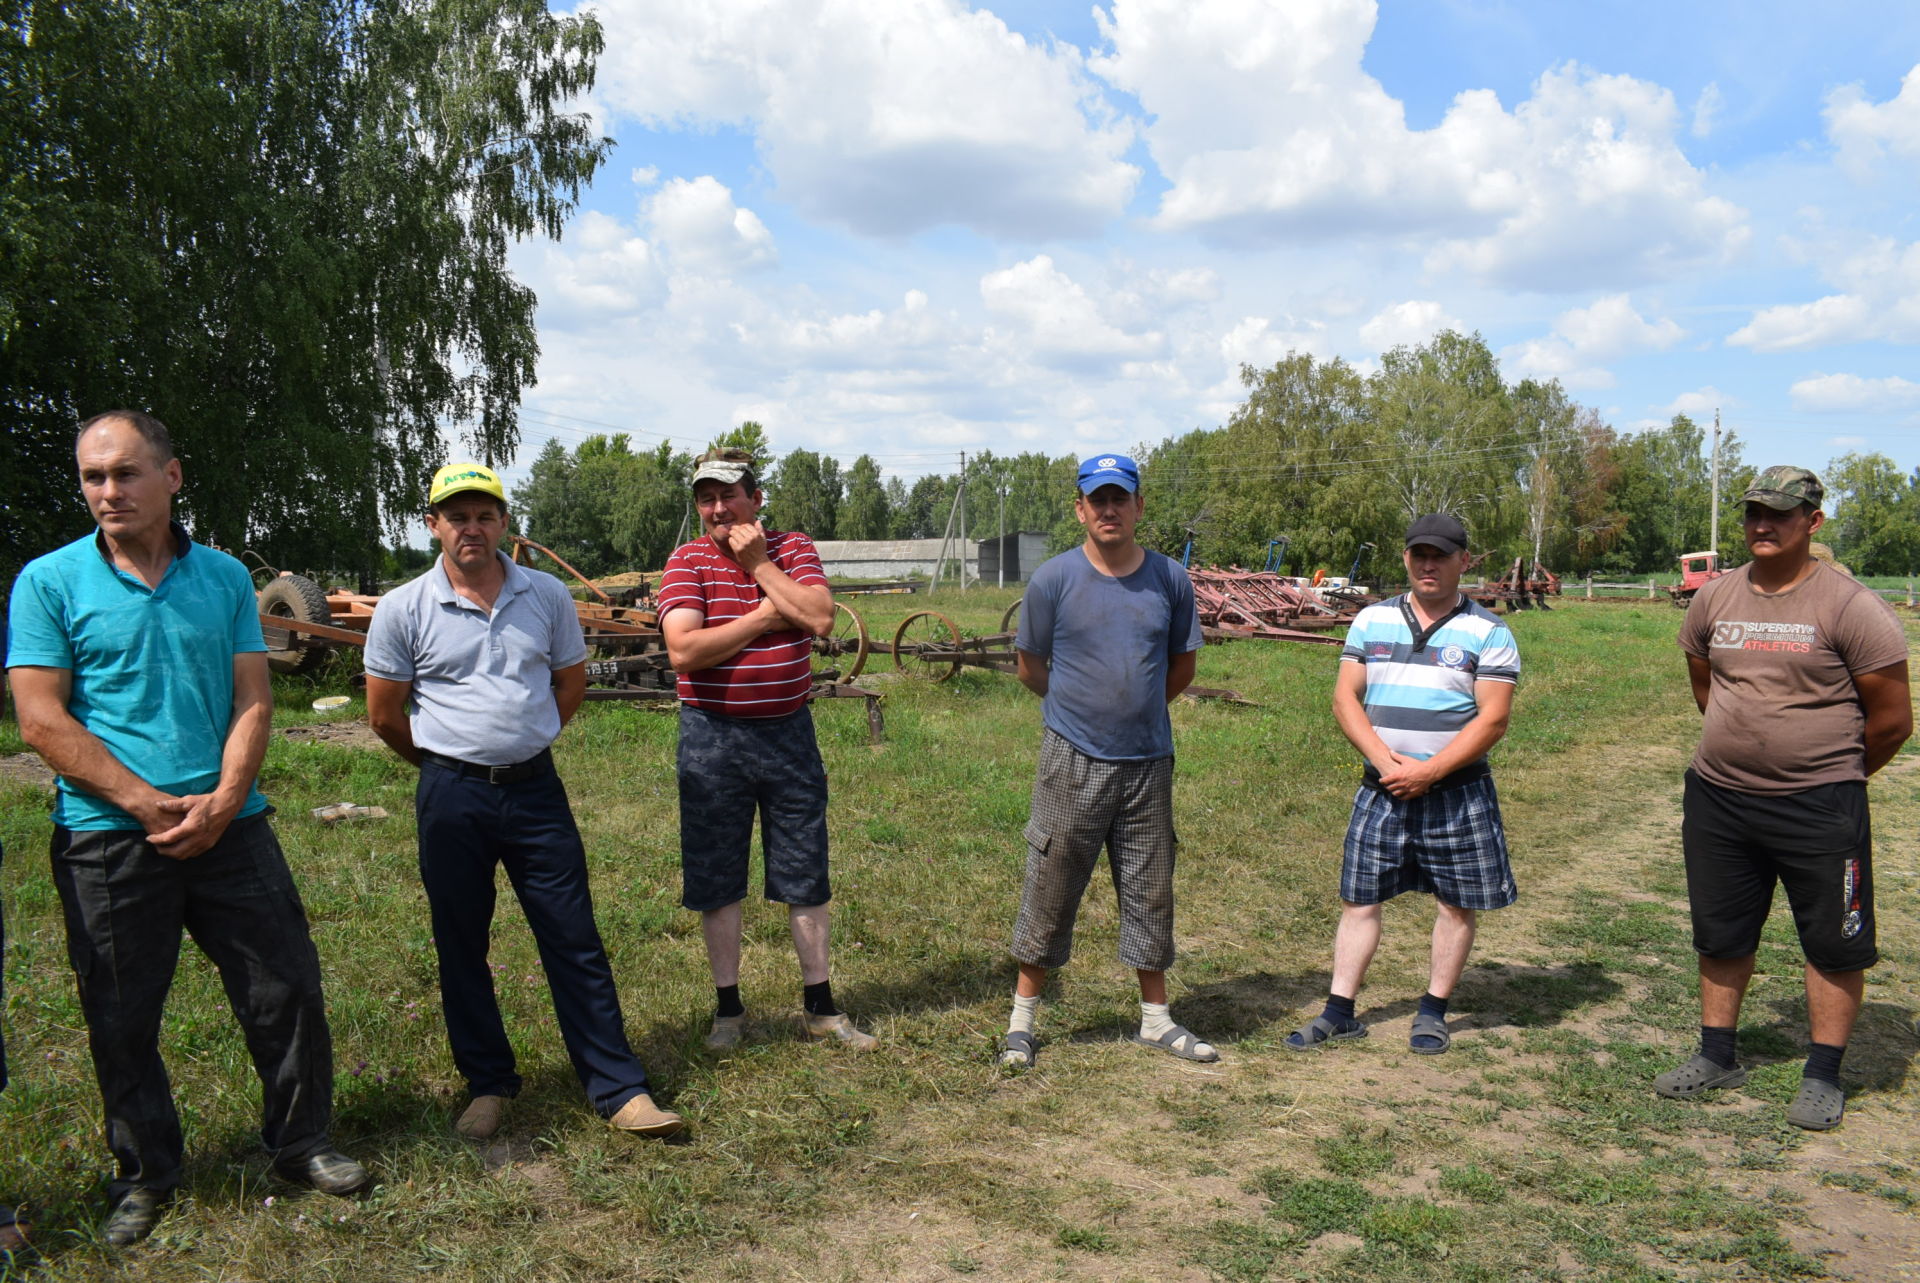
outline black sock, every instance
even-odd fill
[[[738,1016],[744,1014],[745,1008],[739,997],[739,985],[735,984],[726,986],[716,986],[717,1003],[716,1016],[725,1018]]]
[[[1803,1072],[1803,1077],[1826,1082],[1836,1087],[1840,1085],[1839,1070],[1846,1048],[1816,1042],[1811,1044],[1810,1053]]]
[[[1326,1005],[1323,1011],[1323,1017],[1336,1024],[1351,1023],[1355,1018],[1355,997],[1343,997],[1329,993]]]
[[[1735,1027],[1718,1027],[1701,1025],[1700,1055],[1724,1069],[1732,1069],[1736,1064]]]
[[[831,1016],[840,1014],[832,995],[830,981],[823,981],[816,984],[803,985],[803,1007],[808,1014],[818,1016]]]
[[[1424,993],[1419,1000],[1419,1014],[1430,1016],[1445,1020],[1450,1002],[1450,998],[1437,997],[1430,993]]]

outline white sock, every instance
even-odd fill
[[[1159,1038],[1180,1027],[1171,1019],[1168,1003],[1151,1003],[1143,1001],[1141,1005],[1142,1017],[1140,1032],[1142,1038],[1151,1040]],[[1203,1056],[1213,1052],[1211,1045],[1196,1040],[1193,1050]]]
[[[1028,997],[1015,995],[1008,1028],[1008,1033],[1021,1032],[1030,1034],[1034,1031],[1037,1014],[1041,1000],[1039,995]]]

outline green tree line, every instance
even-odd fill
[[[1367,375],[1343,361],[1294,353],[1270,368],[1242,370],[1246,398],[1224,425],[1136,446],[1148,498],[1142,541],[1178,558],[1191,546],[1194,562],[1261,566],[1281,539],[1288,569],[1345,571],[1359,555],[1363,575],[1393,578],[1399,537],[1411,516],[1442,509],[1460,516],[1495,569],[1519,555],[1566,576],[1673,574],[1678,556],[1705,549],[1710,538],[1711,470],[1708,434],[1686,415],[1640,432],[1617,432],[1552,381],[1507,382],[1481,336],[1442,332],[1426,343],[1394,349]],[[750,448],[760,460],[772,524],[842,540],[933,538],[946,533],[964,479],[964,532],[972,540],[1020,531],[1044,533],[1057,552],[1082,538],[1070,508],[1078,459],[1070,455],[978,453],[950,473],[891,479],[864,453],[849,465],[807,448],[776,455],[761,424],[748,422],[714,442]],[[515,499],[529,531],[590,573],[661,566],[677,540],[696,530],[684,483],[691,456],[637,450],[617,436],[592,438],[571,452],[549,441]],[[1920,568],[1920,472],[1904,474],[1882,454],[1848,454],[1826,465],[1828,541],[1857,574],[1905,574]],[[1736,434],[1727,433],[1721,444],[1720,552],[1728,565],[1744,560],[1739,497],[1755,475]]]

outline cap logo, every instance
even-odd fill
[[[1117,466],[1117,459],[1110,457],[1105,457],[1097,460],[1097,466],[1101,468],[1112,468]]]

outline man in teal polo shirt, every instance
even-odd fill
[[[140,411],[112,411],[82,423],[75,443],[79,476],[97,531],[28,564],[11,594],[8,665],[22,736],[59,775],[51,857],[113,1152],[119,1167],[104,1237],[119,1246],[149,1234],[180,1179],[184,1141],[156,1042],[184,927],[218,968],[263,1086],[263,1140],[281,1177],[339,1195],[365,1186],[368,1173],[331,1144],[332,1055],[318,963],[305,914],[255,782],[271,729],[272,695],[249,573],[233,557],[190,541],[170,510],[182,476],[164,424]]]

